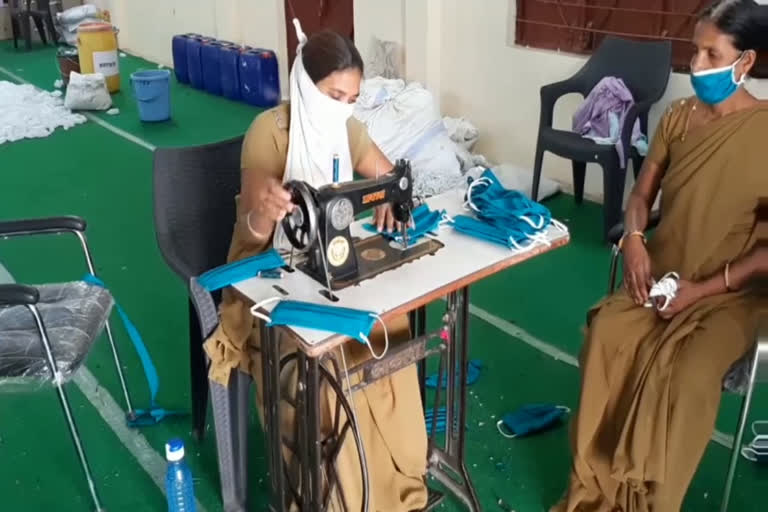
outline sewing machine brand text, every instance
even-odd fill
[[[386,188],[378,191],[367,194],[362,197],[362,204],[365,205],[373,202],[380,201],[384,200],[386,196]]]

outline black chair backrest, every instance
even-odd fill
[[[610,76],[621,78],[632,93],[636,103],[650,101],[655,103],[662,97],[667,87],[671,72],[672,60],[672,46],[670,41],[641,42],[609,36],[605,38],[597,50],[577,75],[582,94],[588,95],[601,79]]]
[[[240,158],[243,136],[229,140],[197,147],[157,149],[154,155],[153,190],[154,217],[157,240],[162,254],[168,264],[182,279],[186,286],[190,278],[225,263],[236,218],[235,197],[240,191]]]

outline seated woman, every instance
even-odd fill
[[[756,51],[768,47],[767,7],[758,6],[753,0],[721,0],[704,11],[695,29],[692,81],[697,97],[675,102],[663,116],[641,174],[627,206],[622,250],[624,258],[624,286],[591,310],[589,326],[581,356],[582,384],[579,412],[572,426],[573,467],[565,498],[551,512],[678,512],[713,431],[726,372],[753,346],[756,310],[766,305],[750,282],[767,267],[764,249],[756,243],[768,236],[755,214],[759,203],[768,196],[768,168],[764,149],[768,127],[768,102],[757,100],[741,86],[757,61]],[[645,306],[651,285],[671,271],[680,275],[678,292],[667,308]],[[662,192],[661,222],[647,246],[643,234],[658,190]]]
[[[282,186],[285,181],[299,179],[317,188],[332,182],[334,156],[338,154],[340,181],[353,180],[353,169],[367,178],[389,172],[393,166],[368,136],[365,126],[351,116],[360,89],[363,67],[361,57],[351,41],[333,32],[323,31],[306,40],[302,34],[290,81],[290,105],[284,104],[262,113],[253,122],[245,137],[242,152],[242,185],[237,207],[238,215],[228,260],[237,261],[274,247],[285,248],[285,240],[279,222],[294,209],[289,195]],[[427,489],[425,485],[427,438],[416,369],[413,365],[354,394],[354,406],[366,456],[371,486],[370,511],[419,511],[427,504]],[[262,376],[258,327],[249,311],[250,305],[230,291],[225,291],[220,311],[221,325],[206,343],[206,350],[212,360],[211,377],[226,386],[230,371],[237,368],[251,373],[256,382],[258,409],[263,418]],[[348,434],[339,454],[336,467],[339,485],[332,494],[330,510],[360,510],[362,501],[361,471],[353,438]],[[330,435],[334,417],[336,398],[330,387],[324,386],[320,390],[322,437]],[[352,342],[343,347],[346,364],[351,368],[370,358],[368,347]],[[409,327],[407,315],[386,323],[390,340],[409,339]],[[297,371],[295,365],[284,369],[281,381],[283,397],[295,395]],[[392,231],[395,227],[391,207],[385,205],[375,211],[378,228]],[[294,431],[293,408],[283,403],[280,410],[282,434],[289,437]],[[377,325],[370,338],[376,352],[382,352],[383,330]],[[285,461],[292,472],[297,470],[297,461],[286,443],[283,448]],[[281,357],[297,349],[289,340],[281,341]],[[339,349],[336,354],[339,362],[343,361]]]

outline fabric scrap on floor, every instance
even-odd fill
[[[87,121],[83,115],[73,113],[64,107],[62,99],[46,91],[40,91],[30,84],[19,85],[5,81],[0,81],[0,144],[17,141],[27,138],[43,138],[49,136],[57,128],[68,129]]]
[[[472,360],[467,363],[466,385],[470,386],[477,382],[480,376],[480,372],[483,366],[482,360]],[[427,388],[433,389],[437,387],[438,376],[436,372],[425,379],[425,384]],[[444,372],[442,380],[441,388],[445,388],[447,384],[447,376]],[[459,370],[457,367],[456,372],[456,377],[458,380],[459,374]]]

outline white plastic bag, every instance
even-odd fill
[[[83,75],[73,71],[70,75],[70,80],[67,88],[65,100],[65,107],[72,110],[108,110],[112,105],[112,100],[107,88],[106,82],[104,77],[101,73],[87,74]]]
[[[403,50],[401,45],[395,42],[381,40],[375,37],[372,38],[371,53],[368,60],[365,65],[365,75],[367,78],[376,77],[381,77],[391,79],[402,77],[403,60]]]
[[[457,156],[459,149],[446,130],[431,93],[416,81],[407,85],[401,80],[393,80],[377,77],[364,81],[354,113],[355,117],[365,123],[371,137],[391,162],[404,157],[411,162],[414,179],[414,193],[418,195],[433,195],[455,188],[461,181],[461,164]]]

